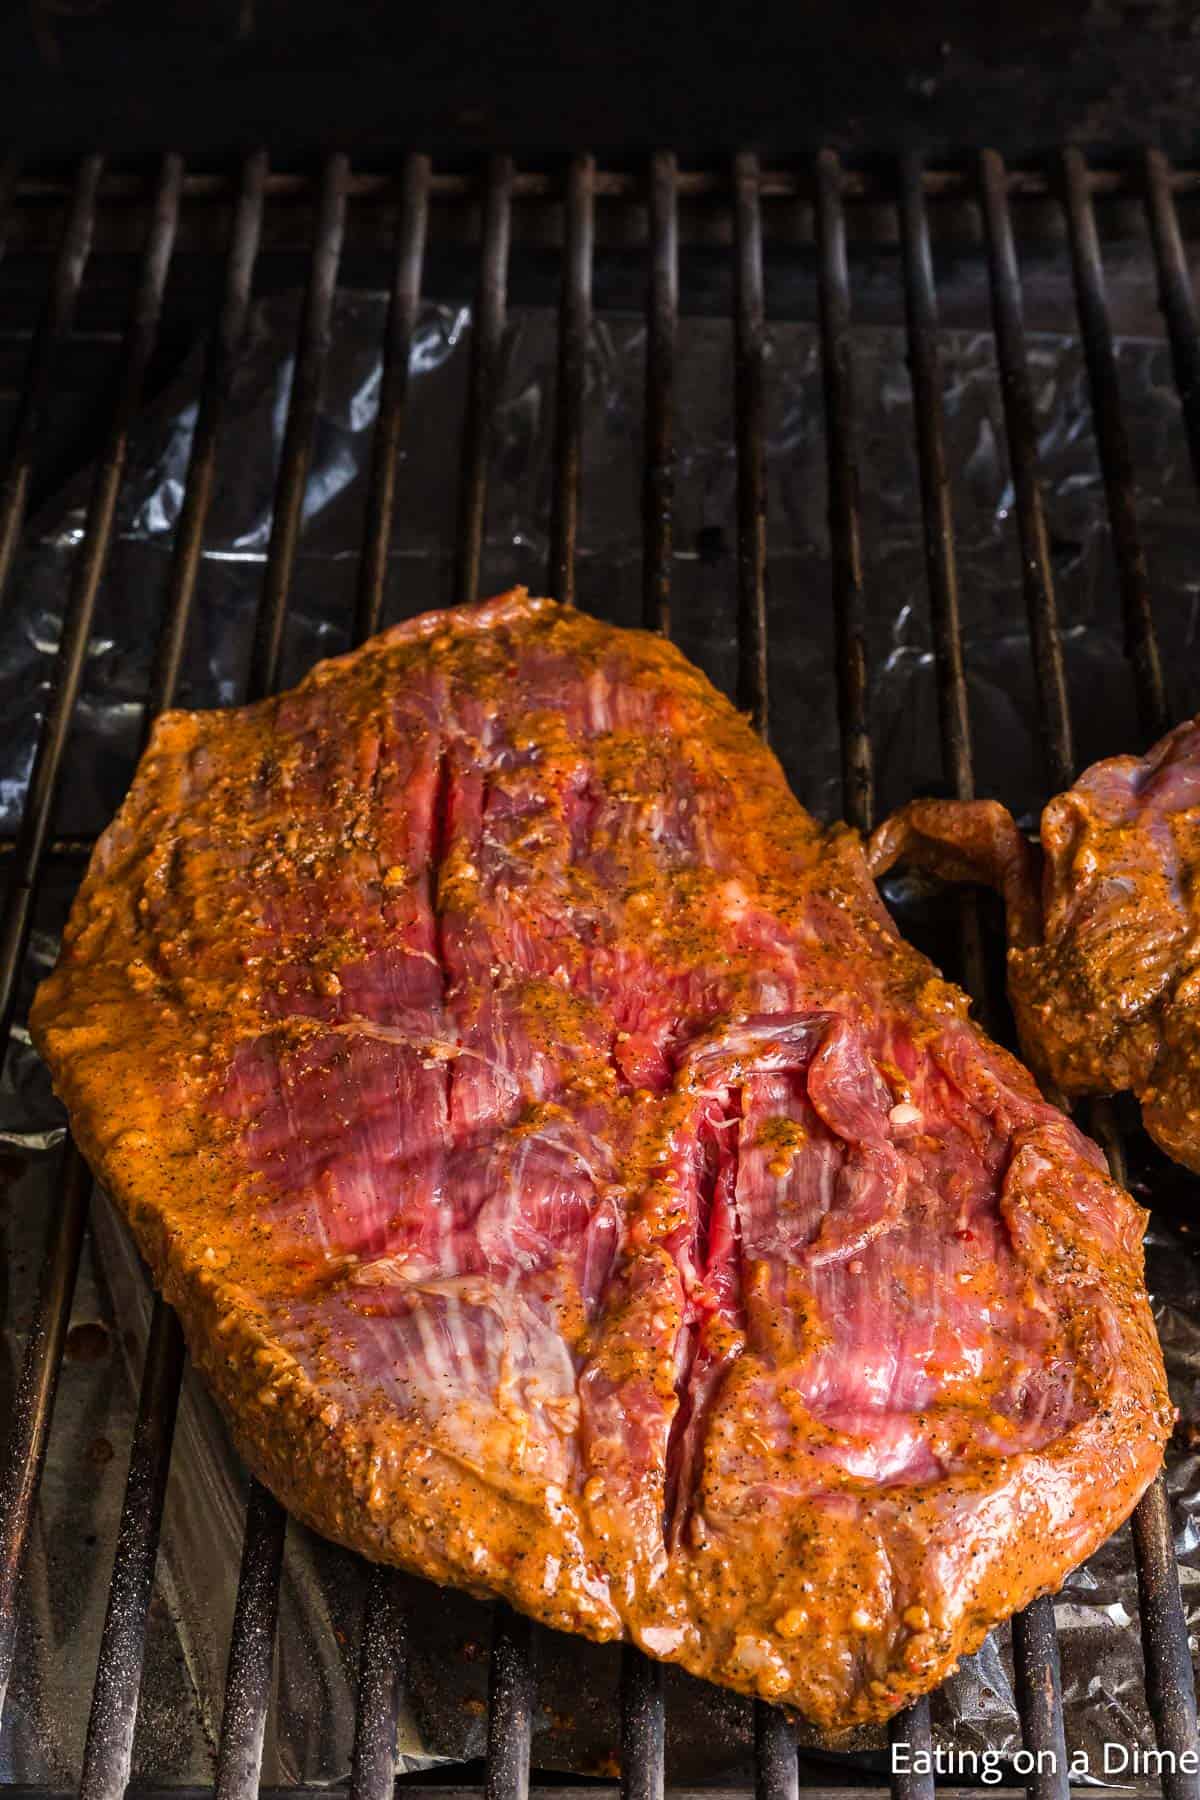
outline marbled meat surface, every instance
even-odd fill
[[[100,842],[32,1023],[85,1154],[126,1215],[252,1468],[303,1521],[370,1556],[506,1599],[551,1626],[616,1639],[836,1728],[886,1716],[939,1680],[1001,1618],[1059,1581],[1124,1519],[1158,1466],[1171,1415],[1142,1274],[1142,1213],[1108,1177],[1101,1154],[969,1020],[966,999],[898,936],[872,886],[859,837],[809,818],[747,723],[672,646],[519,592],[411,621],[313,672],[290,694],[238,710],[162,717],[121,812]]]

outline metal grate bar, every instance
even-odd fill
[[[184,1356],[183,1338],[175,1315],[156,1297],[145,1364],[86,1741],[80,1792],[82,1800],[119,1800],[129,1780],[145,1650],[145,1619],[151,1596]]]
[[[309,278],[300,327],[272,519],[271,536],[247,685],[247,697],[253,701],[278,689],[290,585],[302,520],[315,421],[321,395],[344,228],[350,162],[341,152],[329,156],[322,178],[312,243]],[[256,1479],[251,1481],[246,1517],[243,1554],[227,1670],[216,1788],[217,1800],[248,1800],[257,1792],[271,1686],[286,1517],[283,1508]]]
[[[1156,149],[1145,153],[1144,175],[1146,204],[1158,276],[1160,306],[1167,324],[1174,368],[1194,476],[1200,484],[1200,317],[1180,228],[1173,190],[1174,173],[1164,154]]]
[[[551,593],[566,604],[575,599],[575,559],[582,467],[583,417],[588,343],[591,326],[595,163],[589,154],[573,158],[567,180],[564,268],[560,313],[555,460],[556,466],[550,552]]]
[[[371,474],[367,479],[367,506],[363,528],[363,547],[358,566],[358,597],[354,606],[354,643],[361,644],[381,629],[389,557],[399,463],[399,447],[408,397],[408,373],[421,298],[421,273],[425,267],[425,245],[430,207],[430,157],[406,157],[396,228],[396,254],[383,348],[383,371],[380,382],[380,407],[371,447]]]
[[[269,1705],[286,1523],[285,1511],[257,1480],[250,1480],[244,1541],[227,1668],[215,1787],[215,1800],[253,1800],[258,1792],[267,1714]]]
[[[184,1357],[183,1337],[176,1315],[156,1295],[153,1311],[84,1755],[80,1800],[118,1800],[129,1780],[144,1658],[145,1617],[152,1590]],[[208,355],[168,584],[167,608],[150,687],[143,741],[157,715],[174,703],[195,590],[213,484],[219,428],[245,326],[260,233],[267,164],[264,152],[247,157],[232,227],[222,310]]]
[[[738,520],[738,651],[737,705],[750,713],[753,726],[765,736],[768,728],[768,679],[766,641],[766,618],[765,321],[759,163],[754,153],[740,153],[734,163],[735,304],[735,366]]]
[[[1142,1602],[1148,1691],[1160,1744],[1180,1752],[1196,1749],[1196,1711],[1189,1650],[1162,1478],[1137,1507],[1133,1527]],[[1030,1749],[1049,1747],[1062,1752],[1061,1702],[1051,1604],[1039,1601],[1023,1621],[1015,1623],[1014,1638],[1022,1680],[1020,1700],[1028,1731],[1040,1733],[1045,1743],[1031,1742]],[[1090,292],[1081,291],[1077,270],[1077,293],[1086,345],[1090,307],[1094,326],[1097,305],[1104,306],[1103,278],[1098,256],[1092,259],[1087,242],[1087,219],[1072,219],[1072,257],[1083,259]],[[1070,718],[1052,697],[1053,715],[1044,714],[1056,787],[1069,783],[1072,773]],[[1031,409],[1008,413],[1011,455],[1018,461],[1013,420],[1024,438],[1021,452],[1036,490],[1036,443]],[[1153,219],[1157,199],[1161,213],[1164,194],[1152,161],[1149,169],[1151,209],[1169,324],[1172,318],[1165,296],[1169,244],[1164,244],[1163,218]],[[1115,1123],[1101,1110],[1093,1126],[1107,1142],[1115,1176],[1123,1178],[1123,1151]],[[1177,1771],[1163,1777],[1164,1791],[1173,1800],[1194,1800],[1200,1789],[1200,1777]],[[1099,410],[1098,385],[1092,360],[1095,350],[1104,346],[1105,332],[1099,331],[1088,350],[1094,402]],[[1003,166],[985,155],[985,186],[1003,181]],[[1114,373],[1108,399],[1116,431],[1123,437]],[[1058,1787],[1042,1785],[1039,1794],[1066,1794],[1066,1772],[1059,1753]],[[1015,263],[1009,226],[1005,278],[1015,282]],[[1078,186],[1081,172],[1068,162],[1065,175]],[[1165,195],[1178,247],[1177,225],[1168,190]],[[1119,554],[1122,541],[1115,516],[1111,519]],[[1105,473],[1112,514],[1110,466],[1106,460]],[[1168,1695],[1175,1703],[1168,1711],[1157,1697]],[[1187,372],[1176,345],[1176,370]],[[1044,708],[1047,700],[1046,685],[1038,684]],[[1049,590],[1049,617],[1053,619],[1053,590]]]
[[[259,246],[268,165],[265,151],[256,151],[245,160],[232,226],[222,307],[208,353],[190,453],[183,501],[173,548],[164,624],[158,644],[147,701],[146,726],[175,701],[203,547],[203,537],[213,491],[220,424],[246,327],[254,269]]]
[[[39,742],[19,832],[0,940],[0,1058],[6,1053],[21,966],[41,859],[57,794],[62,758],[74,718],[95,604],[109,549],[130,425],[140,403],[145,370],[155,339],[177,222],[183,165],[172,153],[163,158],[134,305],[124,344],[119,388],[108,439],[92,487],[81,549],[73,570],[71,590],[56,667],[53,695]],[[0,1504],[0,1705],[6,1692],[16,1634],[16,1602],[20,1570],[45,1454],[90,1193],[90,1175],[70,1139],[64,1151],[61,1209],[53,1227],[40,1285],[37,1314],[26,1345]],[[81,230],[75,248],[87,237]]]
[[[51,376],[60,345],[69,331],[92,240],[98,187],[104,158],[91,154],[82,160],[74,183],[51,278],[49,296],[31,346],[21,398],[9,443],[4,477],[0,489],[0,597],[5,592],[23,526],[34,454],[40,433]]]
[[[765,397],[765,309],[758,160],[751,153],[741,153],[734,163],[735,345],[739,589],[737,623],[738,653],[737,702],[765,740],[769,739],[766,586]],[[799,1783],[794,1732],[783,1713],[758,1699],[754,1704],[757,1800],[793,1800]]]
[[[93,482],[82,544],[73,567],[70,595],[54,672],[52,696],[40,735],[26,796],[0,931],[0,1057],[6,1054],[37,878],[57,796],[63,756],[72,726],[83,674],[95,605],[109,552],[130,427],[140,405],[146,366],[156,338],[164,288],[176,231],[183,164],[178,156],[170,153],[163,161],[134,309],[125,340],[119,388],[106,445]]]
[[[956,799],[970,800],[975,792],[968,700],[962,641],[951,488],[947,462],[942,382],[937,338],[938,314],[929,229],[920,158],[914,153],[901,160],[899,186],[899,205],[904,271],[907,343],[916,429],[926,567],[938,689],[939,717],[944,770]],[[965,987],[986,1012],[985,966],[977,896],[963,889],[957,896]]]
[[[932,1770],[932,1753],[933,1745],[929,1701],[923,1697],[889,1721],[888,1731],[889,1747],[906,1746],[910,1753],[905,1759],[906,1766],[894,1770],[891,1776],[891,1792],[894,1800],[931,1800],[935,1792],[935,1780]]]
[[[1026,1748],[1036,1760],[1027,1788],[1030,1800],[1067,1800],[1070,1785],[1064,1723],[1059,1653],[1053,1598],[1043,1594],[1012,1620],[1012,1635],[1018,1705]]]
[[[1171,1763],[1161,1776],[1165,1800],[1200,1800],[1200,1774],[1189,1772],[1183,1758],[1200,1747],[1193,1665],[1186,1616],[1183,1608],[1167,1490],[1160,1474],[1137,1506],[1132,1519],[1148,1702],[1159,1748],[1171,1752]],[[1172,194],[1170,167],[1158,151],[1146,155],[1146,195],[1160,286],[1160,299],[1171,341],[1174,365],[1194,471],[1200,481],[1200,346],[1195,305]],[[1128,1183],[1124,1146],[1111,1102],[1096,1099],[1089,1108],[1092,1133],[1103,1143],[1114,1179]],[[1117,432],[1125,438],[1115,380],[1110,397]],[[1099,307],[1105,308],[1103,277],[1096,255],[1094,272]],[[1115,545],[1121,549],[1111,489],[1107,490]],[[1079,294],[1079,308],[1086,339],[1087,321],[1084,298]],[[1077,183],[1082,159],[1072,158]],[[1099,402],[1093,375],[1093,396],[1098,412]]]
[[[620,1696],[621,1730],[621,1800],[662,1800],[665,1792],[665,1712],[662,1665],[648,1658],[632,1645],[626,1645],[622,1657]]]
[[[677,165],[673,152],[657,152],[651,160],[648,183],[651,271],[647,308],[647,331],[643,497],[643,626],[669,636],[674,489],[674,377],[679,297]]]
[[[862,564],[859,519],[859,481],[854,432],[855,409],[850,300],[841,165],[835,151],[822,150],[816,164],[817,233],[819,257],[819,302],[828,476],[829,517],[842,767],[843,810],[848,821],[864,832],[871,828],[874,806],[872,760],[867,720],[867,678],[864,633]]]
[[[397,1727],[404,1688],[406,1639],[400,1596],[401,1579],[395,1570],[376,1565],[371,1572],[364,1615],[350,1786],[351,1800],[391,1800],[395,1784]]]
[[[2,1714],[12,1668],[17,1631],[17,1601],[26,1541],[42,1471],[81,1250],[90,1192],[90,1174],[80,1155],[68,1141],[62,1180],[62,1198],[42,1272],[33,1320],[25,1346],[21,1374],[15,1399],[13,1425],[4,1460],[0,1489],[0,1710]]]
[[[900,209],[904,264],[907,336],[918,450],[924,529],[924,549],[929,588],[938,683],[939,712],[946,769],[956,799],[974,798],[971,740],[960,619],[958,580],[950,484],[946,454],[941,376],[937,339],[938,317],[928,222],[919,156],[909,155],[901,164]]]
[[[794,1728],[780,1710],[759,1700],[754,1707],[755,1765],[755,1800],[797,1800],[799,1789],[799,1768]]]
[[[1126,653],[1132,665],[1140,726],[1148,741],[1163,735],[1168,723],[1164,681],[1152,610],[1148,569],[1136,513],[1133,464],[1121,410],[1116,359],[1088,169],[1081,151],[1072,147],[1062,153],[1061,164],[1077,310],[1081,326],[1124,617]]]
[[[394,524],[397,469],[400,455],[413,335],[419,311],[427,229],[431,166],[428,157],[413,155],[406,161],[401,211],[397,229],[395,274],[386,333],[380,407],[375,427],[354,633],[356,646],[370,637],[382,622],[384,586]],[[351,1782],[353,1800],[382,1800],[394,1790],[397,1724],[404,1686],[405,1641],[398,1572],[379,1566],[372,1568],[363,1622]]]
[[[1039,477],[1036,425],[1025,345],[1020,278],[1013,236],[1005,166],[996,152],[984,151],[980,160],[980,182],[987,240],[993,316],[1004,402],[1009,457],[1015,494],[1032,649],[1046,763],[1052,785],[1060,787],[1070,780],[1073,762],[1072,738],[1046,526]],[[1031,1778],[1043,1800],[1067,1794],[1068,1774],[1053,1606],[1037,1601],[1013,1625],[1019,1709],[1030,1751],[1053,1750],[1053,1764]]]
[[[810,199],[811,181],[797,157],[786,166],[768,164],[763,170],[761,192],[766,199]],[[716,161],[679,171],[679,193],[685,199],[724,199],[728,188],[728,176]],[[862,165],[845,170],[845,195],[856,202],[891,201],[893,184],[881,166]],[[961,165],[929,167],[925,175],[925,189],[932,199],[959,200],[970,197],[974,187],[971,171]],[[561,185],[549,158],[542,167],[526,166],[517,172],[513,196],[521,201],[554,199]],[[644,179],[630,168],[598,167],[594,189],[599,198],[630,201],[641,197]],[[394,176],[384,167],[355,170],[349,184],[349,197],[364,204],[386,200],[394,192]],[[62,197],[69,190],[64,177],[38,170],[17,177],[17,202],[45,203]],[[1045,167],[1027,164],[1011,170],[1011,192],[1021,202],[1045,199],[1054,189]],[[187,201],[211,202],[227,195],[231,184],[227,174],[211,169],[187,174],[183,194]],[[1127,162],[1121,166],[1094,169],[1090,178],[1095,194],[1106,197],[1137,193],[1140,183]],[[470,172],[443,167],[433,178],[431,193],[437,202],[470,199],[477,185]],[[146,180],[135,171],[116,171],[106,177],[101,199],[120,207],[145,196]],[[304,198],[313,186],[309,175],[294,169],[272,172],[267,199],[288,202]],[[1200,190],[1200,163],[1169,171],[1171,191],[1190,196]]]
[[[669,637],[671,609],[671,556],[673,488],[673,387],[678,308],[678,230],[675,157],[667,151],[653,155],[648,174],[650,241],[650,278],[647,295],[647,324],[644,462],[642,496],[643,542],[643,625]],[[662,1666],[627,1644],[622,1653],[620,1696],[621,1734],[621,1793],[624,1800],[663,1800],[665,1785],[665,1710]]]
[[[262,597],[258,610],[248,682],[248,699],[259,699],[278,686],[289,593],[303,511],[312,447],[312,435],[320,400],[329,343],[332,308],[343,239],[349,171],[349,159],[339,151],[326,161],[319,196],[308,287],[305,299],[272,514],[272,529]]]
[[[507,306],[507,284],[511,223],[513,161],[508,155],[496,155],[489,160],[484,198],[481,263],[473,329],[458,528],[459,557],[454,600],[471,602],[479,597],[482,550],[485,528],[489,461]]]
[[[1160,1749],[1172,1752],[1172,1763],[1161,1777],[1165,1800],[1200,1800],[1200,1775],[1187,1772],[1184,1753],[1195,1755],[1198,1739],[1195,1681],[1187,1623],[1183,1607],[1165,1478],[1160,1473],[1133,1514],[1132,1531],[1138,1577],[1139,1600],[1146,1671],[1147,1699]]]
[[[587,346],[591,320],[594,219],[594,160],[587,154],[574,158],[567,177],[562,293],[560,305],[557,408],[550,569],[552,592],[565,604],[574,598],[578,511],[582,466],[582,425]],[[531,1622],[500,1601],[493,1610],[493,1637],[490,1663],[486,1800],[525,1800],[528,1790],[536,1684],[536,1640]]]
[[[427,156],[412,154],[405,160],[393,279],[385,336],[379,407],[373,441],[366,502],[363,551],[360,558],[353,640],[357,645],[376,633],[382,623],[400,446],[407,399],[412,342],[418,316],[428,219],[430,162]]]
[[[94,850],[96,839],[91,836],[55,837],[48,840],[43,853],[43,862],[74,863],[86,862]],[[14,854],[17,847],[17,840],[9,835],[0,839],[0,858],[6,858]]]
[[[989,149],[980,156],[979,172],[991,284],[991,297],[1022,556],[1023,577],[1039,701],[1045,761],[1051,787],[1056,790],[1069,784],[1073,767],[1073,748],[1044,507],[1038,475],[1036,420],[1026,352],[1020,277],[1012,229],[1007,172],[1001,156]]]
[[[1200,1800],[1200,1777],[1179,1765],[1186,1752],[1194,1755],[1199,1741],[1192,1652],[1181,1593],[1166,1483],[1160,1474],[1139,1503],[1132,1520],[1148,1698],[1159,1748],[1172,1752],[1172,1766],[1162,1773],[1165,1800]],[[1160,305],[1167,324],[1175,376],[1195,479],[1200,483],[1200,322],[1173,194],[1173,171],[1161,151],[1146,151],[1144,170],[1146,204],[1159,281]],[[1123,1180],[1123,1148],[1114,1128],[1104,1134],[1115,1176]]]
[[[1193,1663],[1188,1627],[1182,1600],[1168,1494],[1164,1477],[1160,1472],[1135,1510],[1131,1522],[1137,1572],[1147,1700],[1159,1748],[1171,1752],[1171,1762],[1161,1775],[1164,1800],[1200,1800],[1200,1774],[1188,1772],[1184,1753],[1194,1757],[1200,1748]],[[1111,1099],[1094,1099],[1088,1108],[1090,1129],[1105,1151],[1114,1180],[1128,1186],[1125,1150]]]
[[[489,1680],[489,1698],[485,1800],[527,1800],[536,1687],[536,1650],[533,1623],[501,1602],[494,1608]]]

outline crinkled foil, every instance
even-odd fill
[[[98,1196],[80,1278],[24,1588],[24,1626],[0,1747],[0,1779],[72,1785],[78,1777],[149,1313],[147,1285],[122,1225]],[[941,339],[977,785],[1032,820],[1045,794],[1001,402],[990,335],[956,327]],[[210,1781],[241,1540],[243,1478],[207,1397],[189,1372],[178,1424],[147,1649],[133,1778],[146,1784]],[[917,791],[944,791],[909,385],[901,330],[883,324],[854,334],[865,588],[880,812]],[[819,815],[835,817],[840,801],[822,396],[817,338],[811,324],[775,324],[770,331],[768,484],[772,737],[800,797]],[[56,821],[58,833],[92,833],[108,820],[130,778],[195,419],[201,350],[136,429]],[[1080,762],[1140,743],[1080,345],[1068,334],[1030,335],[1049,525]],[[246,665],[292,372],[296,305],[278,300],[258,308],[228,409],[180,700],[195,707],[236,703]],[[286,675],[347,646],[370,445],[379,394],[382,298],[340,296],[287,624]],[[735,675],[736,481],[732,339],[727,322],[684,318],[679,335],[674,618],[681,645],[727,688]],[[364,1572],[356,1558],[290,1529],[263,1778],[269,1783],[335,1782],[348,1774]],[[1200,519],[1165,348],[1148,313],[1143,333],[1120,340],[1119,365],[1173,713],[1200,709]],[[452,601],[458,468],[471,327],[469,312],[428,306],[416,336],[387,595],[388,620]],[[600,316],[588,352],[578,603],[619,623],[638,623],[644,328],[636,318]],[[508,324],[491,465],[483,583],[544,585],[553,472],[554,318],[523,311]],[[0,830],[16,825],[84,521],[88,479],[82,472],[30,529],[0,622]],[[1057,1602],[1070,1746],[1090,1749],[1097,1772],[1103,1742],[1149,1745],[1132,1555],[1126,1530],[1071,1579]],[[62,1116],[21,1026],[0,1100],[4,1384],[11,1399],[46,1232],[57,1202]],[[410,1683],[397,1746],[399,1768],[482,1753],[490,1614],[482,1603],[414,1581],[409,1590]],[[1169,1471],[1188,1617],[1200,1611],[1200,1275],[1186,1239],[1186,1210],[1172,1203],[1150,1233],[1149,1276],[1182,1423]],[[562,1638],[545,1642],[535,1761],[543,1767],[615,1771],[618,1654]],[[750,1767],[751,1711],[740,1699],[668,1672],[671,1779],[745,1779]],[[1000,1632],[935,1698],[936,1731],[960,1748],[1012,1750],[1020,1742],[1006,1632]],[[40,896],[26,988],[51,965],[72,882],[55,867]],[[889,892],[920,936],[938,902],[899,882]],[[1134,1185],[1162,1165],[1138,1156]],[[857,1752],[880,1767],[878,1738]]]

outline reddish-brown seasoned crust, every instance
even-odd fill
[[[1178,726],[1142,757],[1120,756],[1098,763],[1047,805],[1041,818],[1041,890],[1028,846],[1006,809],[994,802],[915,801],[878,828],[869,853],[876,874],[902,856],[931,867],[944,878],[975,880],[996,887],[1005,896],[1009,933],[1009,988],[1024,1054],[1050,1087],[1069,1098],[1131,1090],[1141,1101],[1145,1126],[1171,1157],[1200,1172],[1200,839],[1200,720]]]
[[[1142,1214],[1108,1179],[1097,1150],[1041,1099],[1025,1071],[972,1027],[963,997],[897,936],[874,894],[858,837],[809,820],[750,727],[670,645],[516,593],[408,623],[312,673],[293,694],[234,712],[162,718],[125,804],[99,846],[31,1023],[88,1160],[124,1211],[251,1466],[306,1523],[365,1554],[505,1598],[549,1624],[603,1639],[630,1635],[651,1653],[838,1729],[885,1716],[932,1685],[1003,1616],[1053,1586],[1124,1519],[1158,1466],[1171,1415],[1141,1271]]]

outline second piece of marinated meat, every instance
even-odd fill
[[[1145,1127],[1169,1155],[1200,1171],[1200,719],[1180,725],[1143,756],[1120,756],[1097,763],[1042,814],[1040,893],[1033,852],[1007,811],[995,802],[917,801],[904,808],[876,831],[869,850],[876,876],[904,855],[948,878],[983,881],[1004,893],[1009,925],[1009,988],[1024,1054],[1046,1081],[1070,1097],[1131,1090],[1141,1102]]]

